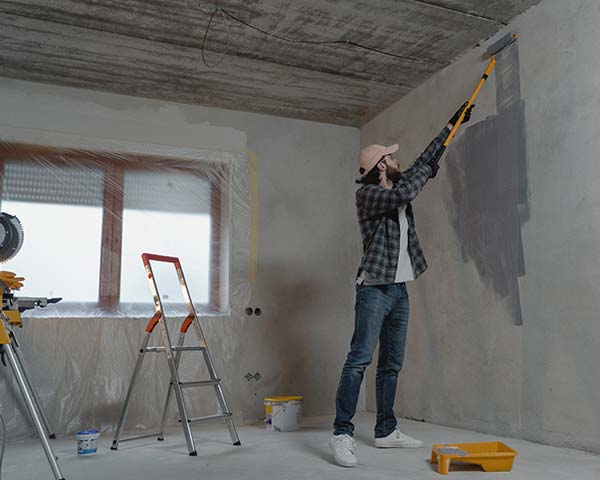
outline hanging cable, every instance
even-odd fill
[[[209,68],[213,68],[219,65],[224,59],[228,52],[230,41],[230,33],[228,24],[225,16],[225,12],[220,8],[216,8],[212,13],[205,31],[205,33],[203,38],[201,50],[203,63]],[[211,65],[207,62],[205,52],[205,46],[209,32],[211,26],[214,18],[218,11],[220,12],[224,23],[227,35],[225,51],[217,62]]]
[[[329,40],[313,40],[293,39],[270,32],[245,21],[218,6],[212,13],[206,28],[202,44],[202,56],[204,64],[209,68],[213,68],[219,64],[224,58],[228,51],[230,43],[230,33],[226,17],[227,17],[245,26],[266,35],[289,43],[311,45],[342,45],[354,47],[399,59],[423,64],[432,63],[415,57],[401,55],[375,48],[347,39]],[[225,52],[218,62],[212,65],[208,64],[205,58],[205,46],[209,31],[217,11],[221,13],[227,32],[227,39]],[[435,62],[441,65],[445,65],[445,63]]]

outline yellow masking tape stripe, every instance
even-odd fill
[[[255,283],[257,276],[258,237],[258,192],[257,169],[257,157],[255,153],[247,149],[247,153],[250,159],[250,242],[250,283]]]

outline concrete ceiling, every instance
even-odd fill
[[[494,33],[539,0],[245,0],[0,0],[0,76],[85,88],[159,99],[355,126],[363,124],[464,52]],[[229,19],[229,45],[223,61],[215,68],[208,68],[202,63],[201,46],[205,30],[215,5],[260,28],[293,38],[317,40],[346,39],[411,58],[399,59],[344,45],[295,45],[268,37]],[[208,63],[216,63],[225,51],[227,37],[222,18],[216,15],[205,46]]]

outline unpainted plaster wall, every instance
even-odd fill
[[[501,121],[505,105],[499,101],[499,70],[489,80],[477,102],[474,118],[448,151],[439,174],[414,203],[417,226],[431,269],[410,287],[412,309],[406,359],[398,390],[397,411],[402,415],[448,425],[596,451],[600,451],[600,383],[598,379],[600,324],[596,318],[600,307],[600,267],[598,251],[600,236],[600,176],[598,126],[600,119],[600,69],[597,64],[597,46],[599,42],[600,3],[594,0],[561,1],[545,0],[503,30],[518,32],[519,73],[526,158],[525,168],[514,164],[516,133],[496,126],[496,136],[490,126]],[[486,65],[481,58],[486,43],[441,72],[362,128],[361,144],[400,142],[405,164],[416,155],[438,131],[457,106],[469,96]],[[515,222],[506,231],[505,239],[522,269],[501,271],[501,278],[518,289],[523,325],[518,327],[513,290],[502,291],[488,276],[498,263],[498,251],[486,249],[485,235],[508,216],[510,208],[521,238],[513,238]],[[464,202],[473,191],[466,191],[459,180],[476,175],[484,202]],[[464,251],[479,231],[482,250],[473,255]],[[473,144],[485,137],[497,147],[473,148]],[[481,152],[492,154],[497,164],[482,168],[490,159]],[[506,172],[507,168],[517,177],[514,183]],[[367,407],[375,408],[372,396]],[[516,251],[522,241],[522,252]]]
[[[196,150],[211,150],[245,157],[248,149],[256,154],[258,178],[258,272],[255,284],[249,284],[249,198],[234,197],[231,265],[232,315],[202,319],[217,369],[224,380],[225,392],[238,422],[251,421],[264,416],[263,397],[276,394],[304,394],[306,415],[332,413],[337,379],[345,353],[346,337],[339,341],[339,331],[348,332],[353,324],[353,279],[360,246],[353,204],[353,163],[359,148],[358,129],[310,122],[135,98],[5,79],[0,79],[0,140],[181,156],[191,155]],[[35,381],[58,434],[92,426],[108,428],[116,422],[147,319],[120,318],[28,319],[24,329],[18,332]],[[127,424],[151,426],[163,401],[166,384],[164,359],[151,360]],[[5,382],[7,370],[0,367],[0,403],[12,436],[32,431],[12,388]],[[215,412],[214,394],[194,392],[193,404],[198,414]],[[244,312],[246,307],[261,307],[263,315],[247,317]],[[260,372],[260,380],[246,381],[244,374]],[[59,292],[67,301],[69,292]]]

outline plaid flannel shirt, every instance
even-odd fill
[[[443,144],[451,130],[446,126],[443,131],[431,142],[410,168],[403,172],[399,181],[395,183],[391,189],[386,189],[376,184],[363,185],[356,191],[356,206],[363,244],[363,254],[358,272],[365,271],[369,277],[383,283],[394,283],[398,264],[400,241],[400,229],[398,219],[398,208],[405,206],[408,223],[408,250],[415,279],[427,269],[427,264],[416,233],[415,224],[411,203],[430,178],[432,171],[428,164],[431,160],[439,158],[444,152]]]

